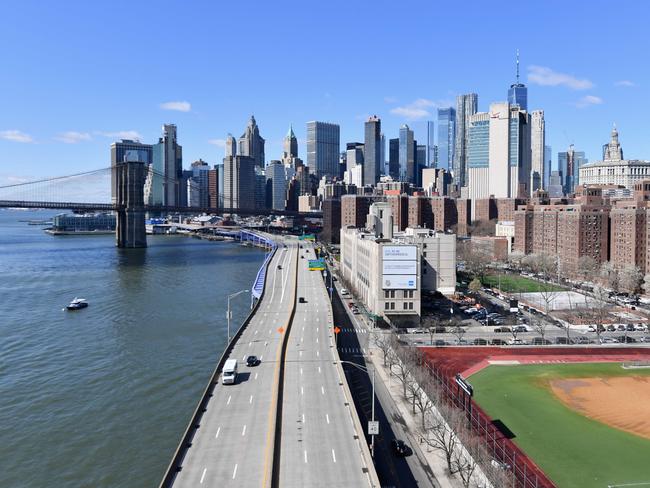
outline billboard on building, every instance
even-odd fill
[[[417,289],[417,275],[384,275],[382,284],[383,289]]]
[[[382,248],[384,261],[388,260],[392,260],[415,261],[417,258],[417,246],[383,246]]]
[[[383,269],[382,271],[383,275],[417,275],[417,261],[391,261],[383,260]]]

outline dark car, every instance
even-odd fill
[[[306,301],[304,297],[299,297],[299,303],[306,303]]]
[[[626,326],[626,330],[628,331],[632,331],[632,333],[635,329],[634,330],[634,325],[632,324],[628,324]]]
[[[610,325],[607,326],[606,329],[608,332],[612,332],[616,331],[616,326],[610,324]]]
[[[283,268],[281,267],[283,266],[279,265],[278,264],[277,269],[281,269],[280,270]]]
[[[534,345],[546,345],[551,344],[551,341],[547,339],[540,337],[535,337],[531,340],[531,344]]]
[[[391,442],[391,446],[394,453],[398,456],[403,457],[408,455],[409,449],[407,445],[406,445],[404,441],[397,439],[393,439]]]
[[[491,345],[506,345],[506,341],[502,339],[494,338],[496,339],[492,339],[490,342]]]
[[[260,359],[256,356],[255,355],[251,355],[247,357],[246,364],[247,366],[252,367],[259,365],[261,363]]]
[[[508,327],[498,327],[494,329],[495,334],[496,333],[510,333],[511,331],[512,330]]]
[[[485,339],[481,338],[475,338],[473,342],[474,345],[487,345],[488,343],[489,342]]]
[[[559,336],[555,338],[555,343],[558,344],[574,344],[574,341],[567,338],[568,337],[561,336]]]
[[[438,339],[434,341],[434,345],[437,347],[446,346],[447,344],[447,342],[443,340],[439,339]]]
[[[634,337],[626,336],[619,336],[618,339],[620,343],[636,343],[637,341]]]

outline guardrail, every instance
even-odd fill
[[[159,486],[159,488],[168,488],[172,486],[176,476],[181,469],[182,462],[188,450],[192,444],[192,440],[197,430],[200,426],[201,417],[205,413],[207,404],[212,395],[222,369],[232,350],[255,314],[265,291],[262,291],[261,295],[240,327],[226,347],[215,369],[207,386],[204,391],[179,444],[176,450]],[[267,270],[271,259],[267,257],[267,259],[263,265]],[[275,252],[275,247],[270,254],[271,257]]]

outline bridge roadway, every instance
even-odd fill
[[[305,241],[300,251],[303,256],[298,262],[298,296],[305,298],[305,303],[298,302],[286,354],[279,482],[279,487],[365,487],[372,486],[370,474],[364,461],[370,457],[364,455],[363,448],[368,453],[363,432],[356,432],[353,416],[354,403],[345,398],[342,369],[334,361],[338,359],[334,341],[332,312],[327,291],[320,272],[308,270],[308,260],[315,258],[313,246]],[[374,466],[369,467],[374,474]]]
[[[276,393],[275,378],[282,338],[278,328],[286,329],[294,301],[296,264],[298,247],[294,240],[286,249],[281,245],[270,263],[263,298],[257,311],[229,356],[238,360],[239,370],[237,385],[224,385],[220,382],[215,388],[197,431],[182,463],[182,468],[173,483],[173,487],[260,487],[271,466],[274,437],[268,433],[275,428],[275,412],[272,399]],[[249,355],[255,355],[262,360],[260,366],[248,368],[244,359]]]

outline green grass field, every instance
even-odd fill
[[[512,275],[501,275],[500,284],[500,289],[505,292],[512,293],[524,293],[544,291],[561,291],[565,289],[556,285],[547,283],[545,284],[522,276]],[[483,278],[482,282],[484,286],[489,286],[497,289],[499,285],[499,279],[498,275],[488,275]]]
[[[624,370],[619,364],[609,363],[594,364],[583,363],[577,364],[498,366],[492,365],[471,376],[468,381],[474,386],[475,400],[492,418],[501,420],[515,435],[514,440],[560,488],[598,488],[616,484],[650,482],[650,440],[637,436],[590,419],[564,406],[545,385],[547,380],[554,378],[606,377],[629,375],[650,375],[650,369]]]

